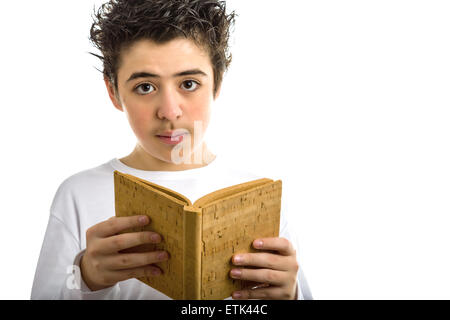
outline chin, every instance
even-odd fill
[[[182,142],[176,145],[164,145],[158,141],[155,143],[150,143],[143,147],[146,153],[152,157],[164,162],[176,165],[191,164],[195,164],[196,158],[194,153],[197,152],[202,153],[203,142],[197,145],[189,147],[184,144],[187,142]],[[190,159],[192,163],[185,163],[185,151],[189,151],[188,159]],[[200,158],[200,162],[202,159],[202,154],[196,157]]]

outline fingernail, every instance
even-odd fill
[[[238,255],[234,256],[234,262],[237,263],[241,263],[243,261],[243,257],[241,255]]]
[[[161,260],[165,260],[167,258],[167,254],[164,252],[158,254],[158,259]]]
[[[138,217],[140,218],[138,219],[141,224],[146,224],[148,220],[148,217],[144,216],[140,216],[142,217]]]
[[[261,248],[263,245],[263,241],[259,240],[256,240],[254,244],[256,246],[254,247]]]
[[[241,298],[242,294],[239,292],[234,292],[233,294],[233,298]]]
[[[154,243],[155,242],[159,241],[159,236],[155,234],[151,235],[151,239]]]
[[[237,269],[232,269],[231,272],[232,277],[240,277],[242,273],[241,270]]]
[[[152,270],[152,275],[159,275],[160,273],[161,272],[157,269],[153,269],[155,270]]]

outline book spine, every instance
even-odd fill
[[[202,238],[202,220],[201,209],[190,206],[184,206],[183,251],[183,300],[201,300],[201,260]]]

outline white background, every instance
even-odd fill
[[[378,0],[374,1],[248,1],[228,1],[228,7],[238,13],[232,44],[233,63],[225,78],[221,96],[214,106],[209,138],[216,148],[242,165],[270,177],[283,178],[283,196],[299,203],[290,212],[301,246],[298,253],[315,299],[450,299],[450,151],[450,43],[449,1]],[[0,299],[28,299],[53,197],[59,184],[68,176],[130,153],[136,140],[124,114],[112,107],[102,80],[97,59],[87,53],[93,49],[88,40],[93,5],[104,1],[3,1],[0,6],[0,27],[2,48],[0,52],[0,82],[2,114],[0,118],[1,160],[1,228]]]

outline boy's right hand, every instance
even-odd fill
[[[161,269],[151,264],[167,260],[169,256],[167,252],[163,251],[157,251],[138,253],[122,253],[118,251],[149,243],[159,243],[161,239],[160,235],[156,233],[148,231],[131,233],[117,234],[121,231],[130,228],[143,226],[149,223],[149,217],[145,216],[132,216],[130,217],[113,217],[107,220],[97,224],[88,229],[86,233],[86,250],[81,260],[80,267],[83,280],[90,290],[95,291],[103,289],[112,286],[118,282],[132,278],[147,276],[156,276],[162,273]]]

